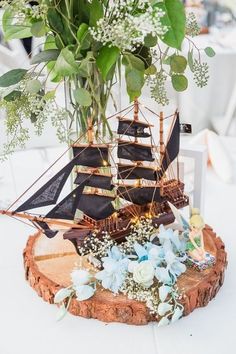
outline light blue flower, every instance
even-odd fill
[[[109,252],[107,257],[102,258],[103,266],[103,270],[97,273],[95,277],[102,282],[102,286],[106,289],[108,289],[117,294],[125,279],[128,269],[128,265],[129,261],[127,257],[121,253],[117,246],[113,246]]]
[[[186,266],[181,262],[185,260],[185,257],[177,257],[170,249],[166,252],[165,257],[165,261],[167,265],[167,267],[166,267],[172,276],[174,280],[176,280],[178,276],[179,276],[186,271]]]
[[[171,279],[170,274],[167,268],[163,267],[157,267],[155,271],[155,275],[159,282],[163,282],[161,283],[169,285],[172,284],[172,277]]]

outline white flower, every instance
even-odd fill
[[[79,286],[87,284],[91,280],[91,276],[87,270],[77,269],[79,270],[73,270],[71,274],[71,278],[74,285],[75,286]]]
[[[155,274],[154,268],[152,264],[152,262],[147,260],[137,264],[136,265],[133,270],[133,277],[135,281],[136,282],[147,288],[149,288],[153,283],[154,274]]]

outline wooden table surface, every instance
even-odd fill
[[[22,258],[22,252],[28,237],[34,230],[23,224],[6,217],[1,217],[0,222],[0,276],[1,280],[0,295],[0,354],[58,354],[73,353],[126,354],[130,353],[145,354],[210,354],[235,353],[236,341],[235,329],[236,321],[236,218],[235,214],[236,184],[227,185],[222,182],[209,169],[207,177],[205,220],[225,242],[228,253],[229,263],[224,285],[214,300],[205,308],[199,309],[187,317],[170,326],[158,329],[156,324],[138,327],[120,324],[107,324],[94,320],[88,320],[67,315],[62,322],[56,322],[57,308],[42,301],[24,279],[24,272]],[[46,166],[46,162],[42,160],[44,156],[37,151],[18,152],[11,161],[14,167],[15,183],[18,195]],[[10,171],[11,167],[8,162],[0,166],[0,174],[3,178],[0,185],[0,200],[15,198]],[[54,150],[50,152],[48,160],[52,161],[55,154]],[[37,168],[31,169],[35,164],[37,160]]]

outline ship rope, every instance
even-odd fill
[[[8,211],[25,195],[25,194],[34,187],[37,182],[49,171],[50,171],[52,167],[54,167],[57,163],[59,161],[70,151],[71,147],[70,145],[51,165],[29,186],[11,205],[5,210]],[[132,105],[130,105],[130,106],[106,118],[109,120],[112,118],[113,118],[119,114],[125,112],[132,107],[134,106]],[[81,134],[75,141],[74,140],[72,145],[77,143],[85,136],[86,136],[88,130]],[[94,125],[96,126],[99,124],[97,123]]]

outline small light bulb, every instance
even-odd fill
[[[105,160],[103,160],[103,166],[107,166],[108,164],[109,163]]]

